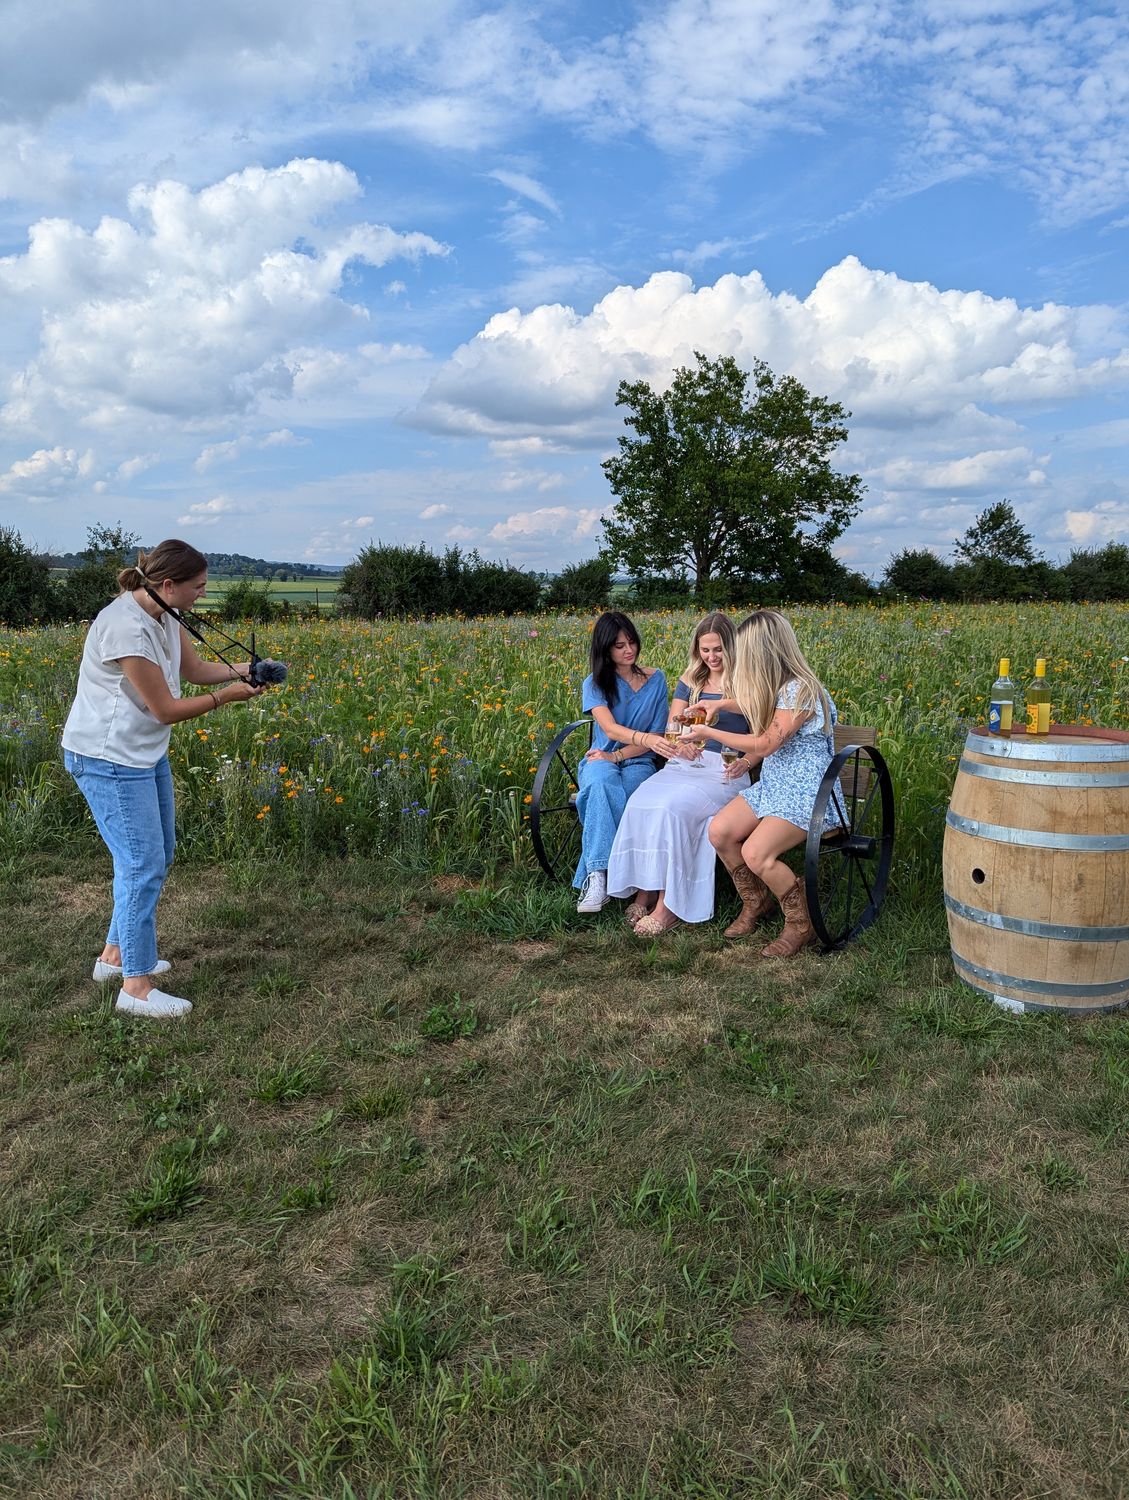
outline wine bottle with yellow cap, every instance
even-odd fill
[[[1035,675],[1026,690],[1026,729],[1029,736],[1049,733],[1051,693],[1046,681],[1046,660],[1041,658],[1036,660]]]
[[[999,663],[999,676],[993,684],[991,690],[988,719],[989,733],[996,736],[1009,737],[1012,731],[1015,696],[1015,685],[1010,676],[1010,659],[1002,658]]]

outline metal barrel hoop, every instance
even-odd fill
[[[892,780],[885,759],[874,746],[853,744],[842,747],[830,761],[818,790],[805,846],[804,877],[811,922],[826,952],[842,946],[873,923],[885,897],[892,860],[895,816]],[[824,823],[829,806],[839,815],[844,830],[824,838]],[[869,762],[870,783],[863,795],[858,790],[863,755]],[[850,764],[849,792],[837,790],[844,768]]]

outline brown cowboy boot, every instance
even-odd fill
[[[761,950],[762,956],[791,958],[815,938],[807,903],[803,877],[797,877],[794,884],[786,894],[780,898],[780,904],[785,916],[785,925],[778,937]]]
[[[724,932],[723,936],[728,939],[742,938],[751,934],[758,923],[773,908],[774,898],[767,885],[742,862],[739,867],[728,870],[743,904],[741,911],[735,920]]]

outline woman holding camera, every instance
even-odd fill
[[[118,575],[122,593],[98,614],[87,633],[75,697],[62,736],[65,765],[85,798],[114,863],[113,910],[104,948],[92,971],[96,983],[122,977],[116,1010],[153,1019],[185,1016],[191,1009],[190,1002],[157,988],[153,979],[171,968],[156,952],[156,906],[175,848],[173,784],[167,754],[172,724],[214,712],[224,704],[257,697],[262,690],[248,682],[249,665],[204,662],[177,618],[206,592],[208,563],[202,553],[183,541],[165,540]],[[180,690],[181,679],[209,690],[185,699]]]

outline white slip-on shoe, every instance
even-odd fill
[[[192,1009],[192,1004],[188,1000],[169,995],[154,987],[144,999],[133,996],[122,990],[119,994],[115,1003],[115,1010],[122,1013],[154,1019],[171,1019],[185,1017]]]
[[[576,910],[580,914],[595,914],[601,911],[608,902],[606,871],[590,871],[584,880]]]
[[[94,982],[101,983],[122,977],[123,970],[121,965],[112,965],[99,959],[95,963],[92,976]],[[150,973],[154,975],[164,974],[171,969],[171,962],[159,958]]]

